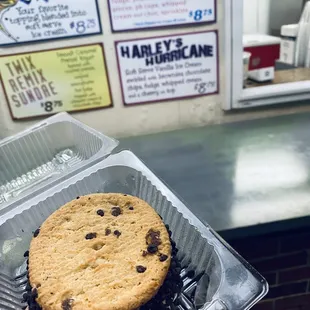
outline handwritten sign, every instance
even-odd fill
[[[218,56],[217,35],[217,31],[213,31],[162,37],[157,37],[146,39],[130,41],[118,41],[116,45],[123,95],[124,104],[129,105],[154,102],[173,99],[200,96],[218,93]]]
[[[64,111],[77,111],[111,106],[112,104],[104,57],[103,48],[102,44],[96,44],[92,45],[76,47],[5,56],[0,57],[0,67],[1,79],[12,115],[14,119],[18,119],[42,115],[46,115]]]
[[[4,45],[35,41],[39,41],[97,34],[102,33],[100,19],[98,9],[97,0],[87,0],[87,6],[84,0],[0,0],[0,45]]]
[[[109,5],[113,32],[136,29],[160,27],[184,24],[211,22],[215,22],[216,18],[216,7],[215,0],[183,0],[179,1],[173,0],[109,0]]]

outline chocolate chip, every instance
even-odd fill
[[[154,254],[158,251],[158,247],[156,245],[152,244],[148,246],[147,249],[148,253],[153,254]]]
[[[98,209],[100,210],[97,210],[97,215],[101,216],[102,218],[104,215],[104,211],[102,209]]]
[[[136,269],[138,273],[144,273],[145,272],[147,268],[143,266],[139,265],[140,266],[136,266]]]
[[[33,235],[35,239],[39,234],[40,232],[40,229],[37,229],[34,233]]]
[[[129,206],[129,210],[134,210],[134,207],[133,206]]]
[[[127,196],[127,194],[122,195],[125,196]]]
[[[154,245],[159,246],[161,243],[160,235],[160,231],[156,231],[152,229],[150,229],[147,234],[146,237],[146,243],[149,245]]]
[[[148,252],[147,251],[143,251],[142,256],[144,257],[148,255]]]
[[[80,196],[77,196],[76,199],[80,199]]]
[[[63,310],[71,310],[72,308],[72,304],[74,300],[72,299],[67,299],[63,301],[61,306]]]
[[[91,197],[88,197],[88,200],[91,200]]]
[[[29,257],[29,251],[28,250],[24,253],[24,257]]]
[[[106,228],[105,231],[105,235],[107,236],[111,234],[111,230],[108,228]]]
[[[121,211],[120,207],[113,207],[111,211],[111,214],[116,217],[120,215],[121,213]]]
[[[117,230],[115,230],[114,233],[115,237],[116,235],[118,239],[121,235],[121,232]]]
[[[85,237],[86,240],[90,240],[96,238],[97,237],[97,233],[88,233]]]
[[[160,262],[163,262],[167,260],[168,258],[168,256],[164,254],[160,254],[159,258]]]

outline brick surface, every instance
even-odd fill
[[[279,248],[279,242],[277,238],[258,237],[260,238],[248,238],[230,242],[230,245],[241,255],[247,260],[251,260],[259,258],[269,257],[278,254]]]
[[[308,255],[306,251],[303,251],[303,252],[277,257],[267,259],[255,262],[252,263],[255,268],[260,272],[266,272],[279,270],[291,268],[305,265],[307,263]]]
[[[253,307],[253,310],[274,310],[274,301],[264,301],[257,304],[257,305]]]
[[[310,249],[310,231],[309,233],[297,234],[293,234],[293,235],[280,238],[280,249],[281,253],[285,253],[297,251],[306,249]]]
[[[270,272],[272,273],[262,273],[262,275],[267,281],[269,285],[269,286],[273,286],[273,285],[277,284],[277,274],[274,272]]]
[[[231,242],[232,246],[260,272],[266,279],[270,286],[270,290],[266,297],[258,304],[253,307],[253,310],[310,310],[310,227],[303,229],[272,234],[254,238],[250,237]]]
[[[306,293],[307,291],[308,281],[303,281],[305,282],[301,282],[286,284],[278,286],[271,287],[266,297],[266,299],[273,299],[281,297],[293,295],[297,294]]]
[[[310,279],[310,266],[305,266],[307,267],[303,267],[286,270],[279,273],[279,284],[290,282],[298,281],[301,280]]]
[[[300,295],[276,300],[275,303],[275,310],[309,310],[310,308],[310,294],[303,294],[305,295]]]

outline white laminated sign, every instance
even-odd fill
[[[188,24],[192,24],[216,21],[216,0],[108,0],[111,18],[112,30],[116,32],[119,31],[160,27]]]
[[[98,34],[102,33],[97,0],[87,0],[87,6],[84,0],[0,0],[0,45],[5,45],[47,40],[81,36]]]
[[[208,32],[203,32],[135,40],[131,41],[122,41],[116,42],[116,46],[124,105],[130,105],[155,102],[215,94],[219,92],[218,79],[218,38],[216,30]]]

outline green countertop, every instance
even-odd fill
[[[299,114],[265,119],[186,130],[129,138],[121,139],[120,149],[130,149],[139,157],[184,200],[187,205],[204,223],[208,223],[227,239],[247,235],[264,233],[303,226],[310,225],[310,114]]]

